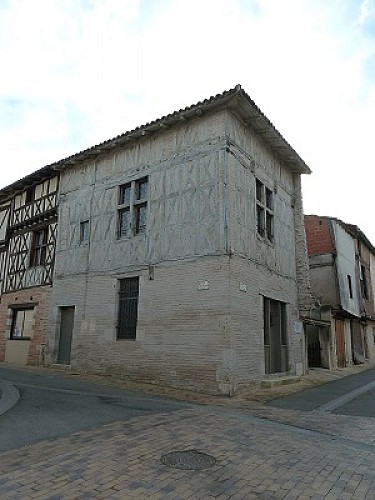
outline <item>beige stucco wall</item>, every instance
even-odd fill
[[[26,340],[6,340],[5,352],[5,356],[4,361],[11,364],[21,365],[23,366],[28,364],[29,351],[30,345],[30,341]]]

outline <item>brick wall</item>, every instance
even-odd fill
[[[44,347],[46,342],[47,332],[48,311],[51,288],[50,286],[42,286],[40,287],[26,289],[16,292],[1,295],[0,314],[0,362],[3,362],[5,358],[6,346],[10,335],[12,312],[9,306],[17,306],[22,307],[23,304],[34,305],[35,309],[34,322],[34,332],[33,337],[30,341],[28,360],[28,364],[38,365],[44,362]],[[25,341],[16,341],[22,343]]]
[[[330,229],[330,219],[320,217],[313,215],[308,215],[304,218],[307,243],[308,255],[317,255],[331,253],[334,251],[334,245]]]

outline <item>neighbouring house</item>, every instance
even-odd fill
[[[319,300],[320,323],[309,327],[306,331],[308,354],[308,362],[310,366],[322,366],[328,368],[343,367],[354,364],[361,364],[368,361],[375,362],[374,338],[375,329],[374,286],[372,280],[375,249],[365,235],[357,226],[346,223],[336,218],[313,215],[305,215],[305,224],[310,270],[312,292]]]
[[[303,321],[312,309],[301,195],[301,175],[310,173],[309,168],[244,91],[238,87],[166,116],[58,162],[53,167],[60,171],[59,220],[55,270],[49,319],[49,334],[46,362],[83,370],[212,393],[233,394],[273,374],[301,374],[306,370]]]
[[[57,223],[56,205],[58,186],[58,176],[52,168],[46,167],[0,190],[0,291],[1,295],[0,312],[0,361],[24,365],[29,364],[39,364],[44,362],[44,353],[47,335],[49,303],[53,273]]]

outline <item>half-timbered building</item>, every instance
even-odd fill
[[[2,294],[0,309],[0,360],[21,363],[43,363],[214,393],[233,394],[268,377],[303,373],[306,369],[304,323],[312,310],[301,194],[301,174],[308,174],[310,169],[239,85],[233,89],[166,116],[46,167],[0,191],[0,253]]]
[[[54,280],[51,300],[47,362],[143,381],[217,393],[232,394],[266,377],[300,373],[305,370],[305,349],[302,322],[311,305],[301,195],[300,175],[311,171],[240,86],[236,88],[169,115],[60,161],[59,225]]]
[[[0,361],[19,364],[43,364],[47,332],[49,303],[53,276],[57,222],[57,210],[58,174],[51,168],[46,167],[0,190],[0,276],[1,292],[0,315]]]

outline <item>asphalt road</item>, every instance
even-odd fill
[[[335,414],[368,417],[375,418],[375,369],[370,369],[355,375],[349,376],[309,389],[287,396],[269,401],[268,405],[275,407],[294,410],[330,412]]]
[[[188,407],[187,404],[158,397],[145,395],[137,392],[100,384],[91,383],[58,374],[49,374],[44,371],[28,370],[9,368],[0,366],[0,381],[13,384],[19,391],[21,397],[15,406],[0,416],[0,452],[32,444],[44,439],[54,438],[70,434],[80,430],[93,428],[103,424],[115,421],[126,420],[139,416],[169,412]]]
[[[2,415],[0,406],[0,452],[33,444],[43,439],[50,439],[72,434],[77,431],[94,428],[106,423],[126,420],[142,416],[160,413],[169,413],[180,409],[193,407],[192,403],[184,403],[98,383],[85,382],[78,378],[61,374],[52,374],[45,370],[18,369],[0,366],[0,382],[12,384],[19,391],[20,397],[17,403]],[[327,412],[345,415],[352,415],[375,418],[375,370],[372,369],[285,397],[273,400],[267,404],[276,407],[297,410]]]

